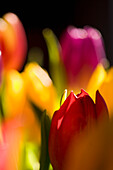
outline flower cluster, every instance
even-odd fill
[[[45,70],[38,61],[42,60],[41,55],[37,55],[38,60],[33,58],[34,53],[29,54],[26,34],[23,26],[17,15],[13,13],[6,13],[0,20],[0,169],[3,170],[16,170],[14,169],[25,170],[29,169],[34,170],[73,170],[77,169],[84,170],[104,169],[113,169],[112,157],[113,151],[113,124],[112,120],[113,114],[113,102],[112,98],[113,94],[113,69],[110,65],[105,53],[104,46],[104,42],[101,33],[97,29],[90,26],[86,26],[82,29],[74,26],[68,26],[64,31],[59,39],[59,41],[51,29],[45,28],[42,32],[44,38],[47,46],[49,59],[49,71]]]

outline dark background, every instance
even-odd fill
[[[45,67],[46,67],[48,55],[47,48],[44,39],[42,35],[42,31],[43,29],[48,27],[52,29],[58,38],[59,38],[64,29],[69,25],[73,25],[77,27],[82,27],[86,25],[89,25],[94,27],[98,29],[101,33],[103,37],[105,46],[106,55],[109,61],[110,61],[110,65],[113,65],[113,11],[113,1],[111,0],[73,0],[75,1],[70,0],[64,1],[64,2],[56,0],[51,2],[49,1],[32,1],[34,0],[27,2],[13,2],[12,5],[10,1],[9,5],[6,1],[5,3],[0,5],[0,17],[2,17],[5,13],[10,12],[14,12],[20,19],[25,29],[28,41],[28,51],[31,47],[36,46],[40,47],[43,50],[45,59]]]

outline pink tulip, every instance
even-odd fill
[[[103,62],[106,58],[104,49],[102,36],[100,32],[97,30],[91,27],[85,27],[82,29],[71,26],[69,26],[63,33],[61,36],[60,42],[62,51],[61,50],[61,55],[66,71],[68,82],[69,84],[73,84],[74,83],[79,86],[82,81],[82,84],[84,80],[83,78],[85,77],[86,82],[88,81],[93,71],[96,67],[98,63]],[[85,88],[83,85],[79,88]]]
[[[14,170],[18,168],[20,164],[20,156],[22,137],[23,132],[22,131],[22,124],[20,120],[21,119],[16,118],[15,119],[6,121],[7,122],[2,122],[0,129],[0,170]]]

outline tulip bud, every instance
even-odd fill
[[[90,96],[83,90],[81,90],[81,93],[76,95],[72,92],[70,94],[65,101],[61,106],[60,109],[55,112],[52,119],[49,136],[49,152],[50,160],[52,165],[55,170],[61,170],[62,168],[62,164],[64,164],[64,160],[66,152],[70,144],[70,143],[73,139],[73,137],[77,139],[78,138],[80,133],[85,129],[89,129],[93,126],[95,122],[105,117],[105,116],[108,117],[108,111],[105,103],[104,100],[98,91],[97,90],[96,97],[96,104],[94,104],[94,103]]]
[[[53,111],[56,106],[56,90],[51,79],[50,78],[46,70],[42,69],[36,62],[30,62],[32,63],[28,63],[25,68],[23,73],[23,77],[25,81],[26,90],[29,101],[30,100],[37,105],[37,107],[43,111],[46,109],[50,117],[51,116],[53,115]]]
[[[27,40],[26,36],[25,31],[21,22],[19,18],[13,13],[7,13],[2,17],[4,18],[0,18],[0,42],[1,46],[2,54],[4,69],[7,70],[12,69],[16,69],[20,71],[22,68],[26,59],[27,51]]]
[[[103,41],[101,33],[97,30],[91,27],[85,27],[82,29],[70,26],[64,32],[61,36],[60,42],[61,46],[61,55],[66,71],[68,83],[70,87],[76,86],[76,89],[81,90],[79,89],[83,88],[85,89],[87,85],[87,83],[93,71],[96,67],[98,63],[103,63],[106,59],[103,43]]]
[[[3,92],[2,93],[2,97],[3,109],[6,117],[15,117],[13,116],[21,114],[23,113],[23,109],[25,105],[26,95],[25,90],[25,86],[24,81],[21,75],[17,70],[12,69],[7,72],[6,73],[4,79],[5,79],[4,84]]]

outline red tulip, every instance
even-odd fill
[[[63,162],[69,145],[73,138],[74,137],[78,138],[79,134],[83,131],[81,130],[92,127],[96,121],[100,120],[100,118],[107,116],[108,118],[108,112],[107,107],[104,100],[100,94],[98,90],[96,93],[96,103],[94,103],[90,96],[83,90],[81,90],[81,93],[76,95],[72,92],[70,94],[67,98],[62,105],[59,110],[54,113],[51,124],[49,138],[49,154],[51,163],[54,169],[55,170],[61,170],[62,168],[62,164],[66,163],[64,162]]]

